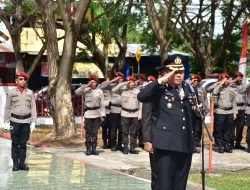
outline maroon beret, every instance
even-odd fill
[[[220,76],[220,78],[228,78],[229,80],[230,76],[226,73],[221,73]]]
[[[18,71],[16,74],[17,77],[23,77],[27,79],[29,78],[27,74],[23,71]]]
[[[136,77],[138,79],[145,80],[145,76],[142,74],[137,74]]]
[[[242,73],[238,71],[234,73],[235,77],[239,77],[238,76],[244,77],[243,73]]]
[[[155,79],[155,77],[150,75],[148,77],[148,81],[154,81]]]
[[[95,82],[99,82],[99,80],[97,76],[95,75],[90,75],[89,79],[92,80],[97,81]]]
[[[127,76],[127,81],[136,81],[136,79],[132,76]]]
[[[117,72],[114,74],[118,77],[119,76],[123,78],[124,78],[124,74],[121,72]]]

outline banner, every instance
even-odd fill
[[[248,40],[248,19],[245,19],[242,24],[242,48],[240,57],[239,66],[239,71],[243,73],[244,77],[243,81],[245,84],[246,72],[247,56]]]

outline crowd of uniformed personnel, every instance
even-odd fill
[[[97,147],[98,129],[102,127],[103,148],[109,148],[113,151],[121,151],[125,154],[138,154],[137,146],[141,146],[149,153],[152,176],[152,189],[185,189],[192,159],[192,153],[199,151],[205,116],[210,113],[206,89],[200,86],[201,78],[200,74],[191,74],[189,81],[184,81],[184,68],[182,60],[178,57],[166,60],[164,65],[157,68],[158,74],[157,80],[152,74],[146,77],[140,73],[136,77],[128,76],[124,80],[124,74],[120,72],[115,73],[113,80],[108,78],[103,82],[99,84],[99,79],[94,75],[89,76],[89,82],[76,89],[75,94],[84,96],[84,118],[86,155],[98,155]],[[215,99],[214,104],[214,126],[213,137],[219,153],[232,153],[234,149],[246,149],[242,144],[244,126],[248,126],[246,140],[247,144],[247,152],[250,154],[250,82],[243,86],[242,81],[244,75],[240,72],[236,72],[233,79],[226,73],[221,73],[218,82],[209,87]],[[18,72],[16,80],[17,87],[8,92],[5,108],[5,126],[11,130],[12,146],[13,171],[30,169],[25,163],[26,155],[26,144],[30,134],[35,127],[35,99],[26,84],[28,77],[24,72]]]
[[[99,79],[94,75],[90,76],[89,83],[81,86],[74,92],[78,95],[84,95],[85,102],[84,111],[86,138],[86,155],[98,155],[96,149],[98,128],[102,126],[102,131],[103,149],[109,148],[113,151],[119,150],[126,154],[138,154],[136,147],[144,147],[146,142],[151,140],[151,135],[149,135],[147,130],[148,124],[144,122],[143,116],[147,112],[142,110],[145,105],[139,102],[137,96],[141,89],[151,82],[155,80],[155,77],[150,75],[146,78],[143,74],[139,74],[135,77],[131,76],[124,78],[124,74],[117,71],[113,79],[108,78],[99,85]],[[250,124],[250,84],[242,85],[243,73],[236,72],[234,78],[230,80],[230,76],[226,73],[221,73],[219,77],[219,81],[213,85],[209,87],[212,94],[215,98],[214,109],[214,128],[213,137],[219,153],[229,152],[230,154],[235,149],[246,149],[241,143],[243,136],[243,127]],[[200,110],[193,113],[193,119],[194,152],[199,153],[202,134],[202,127],[205,116],[210,114],[209,102],[208,102],[206,89],[200,86],[201,78],[200,74],[191,74],[190,79],[188,83],[192,85],[197,99],[197,104]],[[157,68],[158,74],[158,79],[162,76],[165,70],[165,65]],[[247,144],[250,144],[250,133],[248,129],[247,136]],[[250,146],[248,146],[247,151],[250,152]]]

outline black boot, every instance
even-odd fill
[[[86,155],[88,156],[92,154],[91,146],[89,145],[90,144],[86,145]]]
[[[108,147],[107,140],[103,140],[103,149],[107,149]]]
[[[218,153],[224,153],[224,150],[222,145],[220,144],[218,144]]]
[[[123,153],[124,154],[128,154],[128,146],[124,146]]]
[[[245,147],[240,144],[241,143],[236,143],[234,148],[236,149],[245,150]]]
[[[130,148],[130,149],[129,153],[132,154],[138,154],[139,152],[133,148]]]
[[[13,166],[12,171],[18,171],[19,169],[18,160],[16,159],[14,160],[13,158]]]
[[[19,170],[29,170],[29,167],[25,164],[25,160],[20,160],[19,166]]]
[[[230,145],[228,144],[227,143],[224,147],[224,152],[231,153],[232,153],[232,150]]]
[[[92,145],[92,155],[99,155],[99,154],[96,150],[96,145]]]

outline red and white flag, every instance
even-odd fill
[[[248,40],[248,19],[245,19],[242,24],[242,48],[240,57],[239,66],[239,71],[243,73],[244,77],[244,80],[242,81],[245,81],[246,73],[247,56]]]

